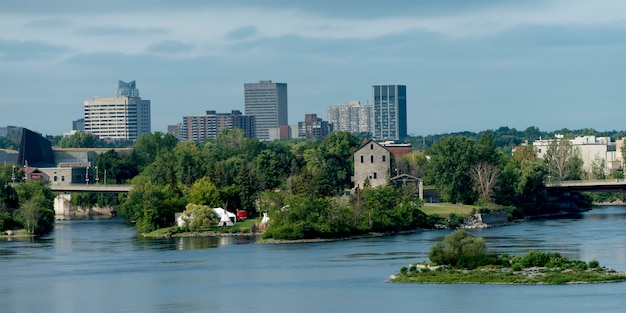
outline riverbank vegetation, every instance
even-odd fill
[[[54,195],[43,181],[29,181],[13,185],[12,182],[15,177],[11,177],[13,169],[11,165],[5,165],[0,168],[0,233],[6,233],[7,230],[23,229],[25,234],[30,235],[40,235],[48,232],[53,228],[54,222],[54,211],[53,207]]]
[[[179,142],[174,136],[158,132],[140,137],[129,152],[108,151],[97,156],[94,167],[99,169],[99,181],[109,183],[131,183],[135,186],[129,194],[105,195],[72,194],[72,203],[76,205],[115,205],[119,216],[136,226],[138,233],[146,233],[175,225],[174,213],[184,211],[188,204],[222,207],[231,212],[243,209],[252,219],[265,212],[270,215],[271,221],[265,234],[266,238],[327,238],[376,232],[388,233],[444,225],[456,228],[462,221],[464,212],[427,213],[422,201],[414,197],[412,192],[388,186],[352,190],[353,154],[368,138],[345,132],[333,132],[320,141],[297,139],[266,142],[245,138],[240,129],[222,131],[216,138],[199,143],[189,141]],[[562,152],[567,151],[567,141],[559,142],[550,147],[544,160],[537,160],[532,146],[518,146],[512,156],[508,147],[512,143],[521,144],[524,139],[532,141],[542,134],[535,127],[523,132],[513,132],[509,129],[482,132],[478,134],[451,134],[439,136],[422,151],[414,151],[393,162],[393,174],[409,174],[423,179],[425,185],[432,186],[432,193],[425,196],[444,202],[471,206],[481,213],[505,211],[510,219],[553,213],[561,210],[544,188],[544,181],[551,179],[577,179],[584,177],[579,156]],[[59,142],[66,146],[97,145],[90,136],[76,135]],[[573,207],[589,206],[588,197],[579,197]],[[407,138],[418,148],[415,138]],[[7,209],[16,205],[4,204]]]
[[[422,201],[414,197],[414,192],[389,186],[368,188],[347,194],[353,174],[353,153],[364,141],[349,133],[335,132],[320,141],[292,140],[266,143],[244,138],[239,130],[225,131],[216,138],[201,144],[186,142],[177,143],[166,135],[143,136],[138,142],[134,154],[134,160],[144,160],[140,174],[132,179],[135,187],[118,211],[122,217],[135,222],[139,232],[144,233],[174,224],[174,212],[182,212],[188,203],[224,208],[232,212],[243,208],[251,218],[264,211],[271,217],[271,221],[264,238],[296,240],[310,238],[333,238],[370,233],[387,233],[432,227],[436,224],[457,227],[466,215],[452,211],[444,215],[424,214]],[[484,133],[478,141],[463,137],[447,137],[434,144],[427,153],[413,152],[394,163],[400,171],[420,176],[438,192],[437,197],[446,202],[471,205],[474,213],[505,211],[511,219],[522,218],[528,215],[553,213],[561,209],[556,205],[552,205],[543,184],[549,169],[549,162],[536,159],[529,149],[519,148],[513,157],[502,153],[489,133]],[[574,177],[578,162],[573,158],[571,164],[570,178]],[[150,150],[158,152],[147,155]]]
[[[475,237],[463,230],[456,230],[432,247],[429,254],[431,263],[412,264],[407,267],[401,268],[399,273],[390,277],[390,282],[401,283],[430,283],[453,284],[464,283],[487,284],[556,284],[609,282],[626,281],[626,273],[619,272],[600,266],[598,261],[594,260],[587,263],[579,260],[570,260],[555,252],[548,252],[532,250],[525,255],[516,256],[502,255],[496,255],[488,253],[484,239]]]

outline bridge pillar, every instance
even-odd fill
[[[71,194],[60,194],[54,198],[54,205],[55,215],[57,219],[63,219],[67,218],[70,214],[71,204],[70,205],[71,198]]]

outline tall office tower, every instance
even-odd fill
[[[407,135],[407,119],[406,96],[406,86],[402,85],[373,85],[373,92],[374,108],[373,106],[374,130],[373,135],[374,139],[381,141],[386,140],[403,140]]]
[[[350,100],[347,105],[345,104],[339,104],[328,107],[328,121],[332,124],[335,131],[346,131],[354,133],[372,133],[372,115],[373,105],[369,104],[360,104],[360,102],[355,100]]]
[[[287,83],[274,83],[270,80],[254,83],[244,83],[244,97],[245,115],[255,116],[256,130],[256,138],[260,140],[270,140],[270,129],[275,128],[280,128],[280,126],[288,125]]]
[[[139,92],[135,85],[135,81],[128,83],[119,80],[118,90],[115,97],[95,97],[91,100],[84,101],[84,107],[85,131],[91,133],[101,139],[122,140],[137,140],[141,135],[151,133],[150,100],[142,100],[139,96]]]
[[[85,130],[85,122],[84,118],[83,118],[72,121],[72,130],[82,132],[86,131]]]
[[[243,115],[239,110],[232,110],[231,113],[217,113],[213,110],[208,110],[205,115],[195,116],[185,116],[179,130],[179,134],[178,138],[181,140],[188,140],[198,142],[203,142],[208,139],[216,138],[222,130],[238,128],[244,130],[244,137],[249,138],[254,138],[255,119],[254,116]]]
[[[298,138],[305,138],[315,140],[321,140],[333,130],[332,125],[327,122],[329,121],[324,121],[315,114],[305,114],[305,122],[298,122]]]

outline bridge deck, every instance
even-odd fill
[[[548,190],[571,191],[605,192],[626,192],[626,179],[608,179],[606,180],[597,180],[561,181],[546,183],[545,185]]]
[[[133,185],[115,185],[93,184],[73,184],[65,185],[51,184],[50,187],[52,191],[59,192],[90,192],[113,193],[127,193],[132,189]]]

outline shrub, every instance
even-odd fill
[[[459,229],[446,236],[443,241],[435,244],[431,249],[429,255],[431,262],[441,265],[449,265],[454,267],[463,268],[470,266],[481,266],[488,258],[486,254],[486,244],[483,238],[477,238],[470,234],[465,230]]]

